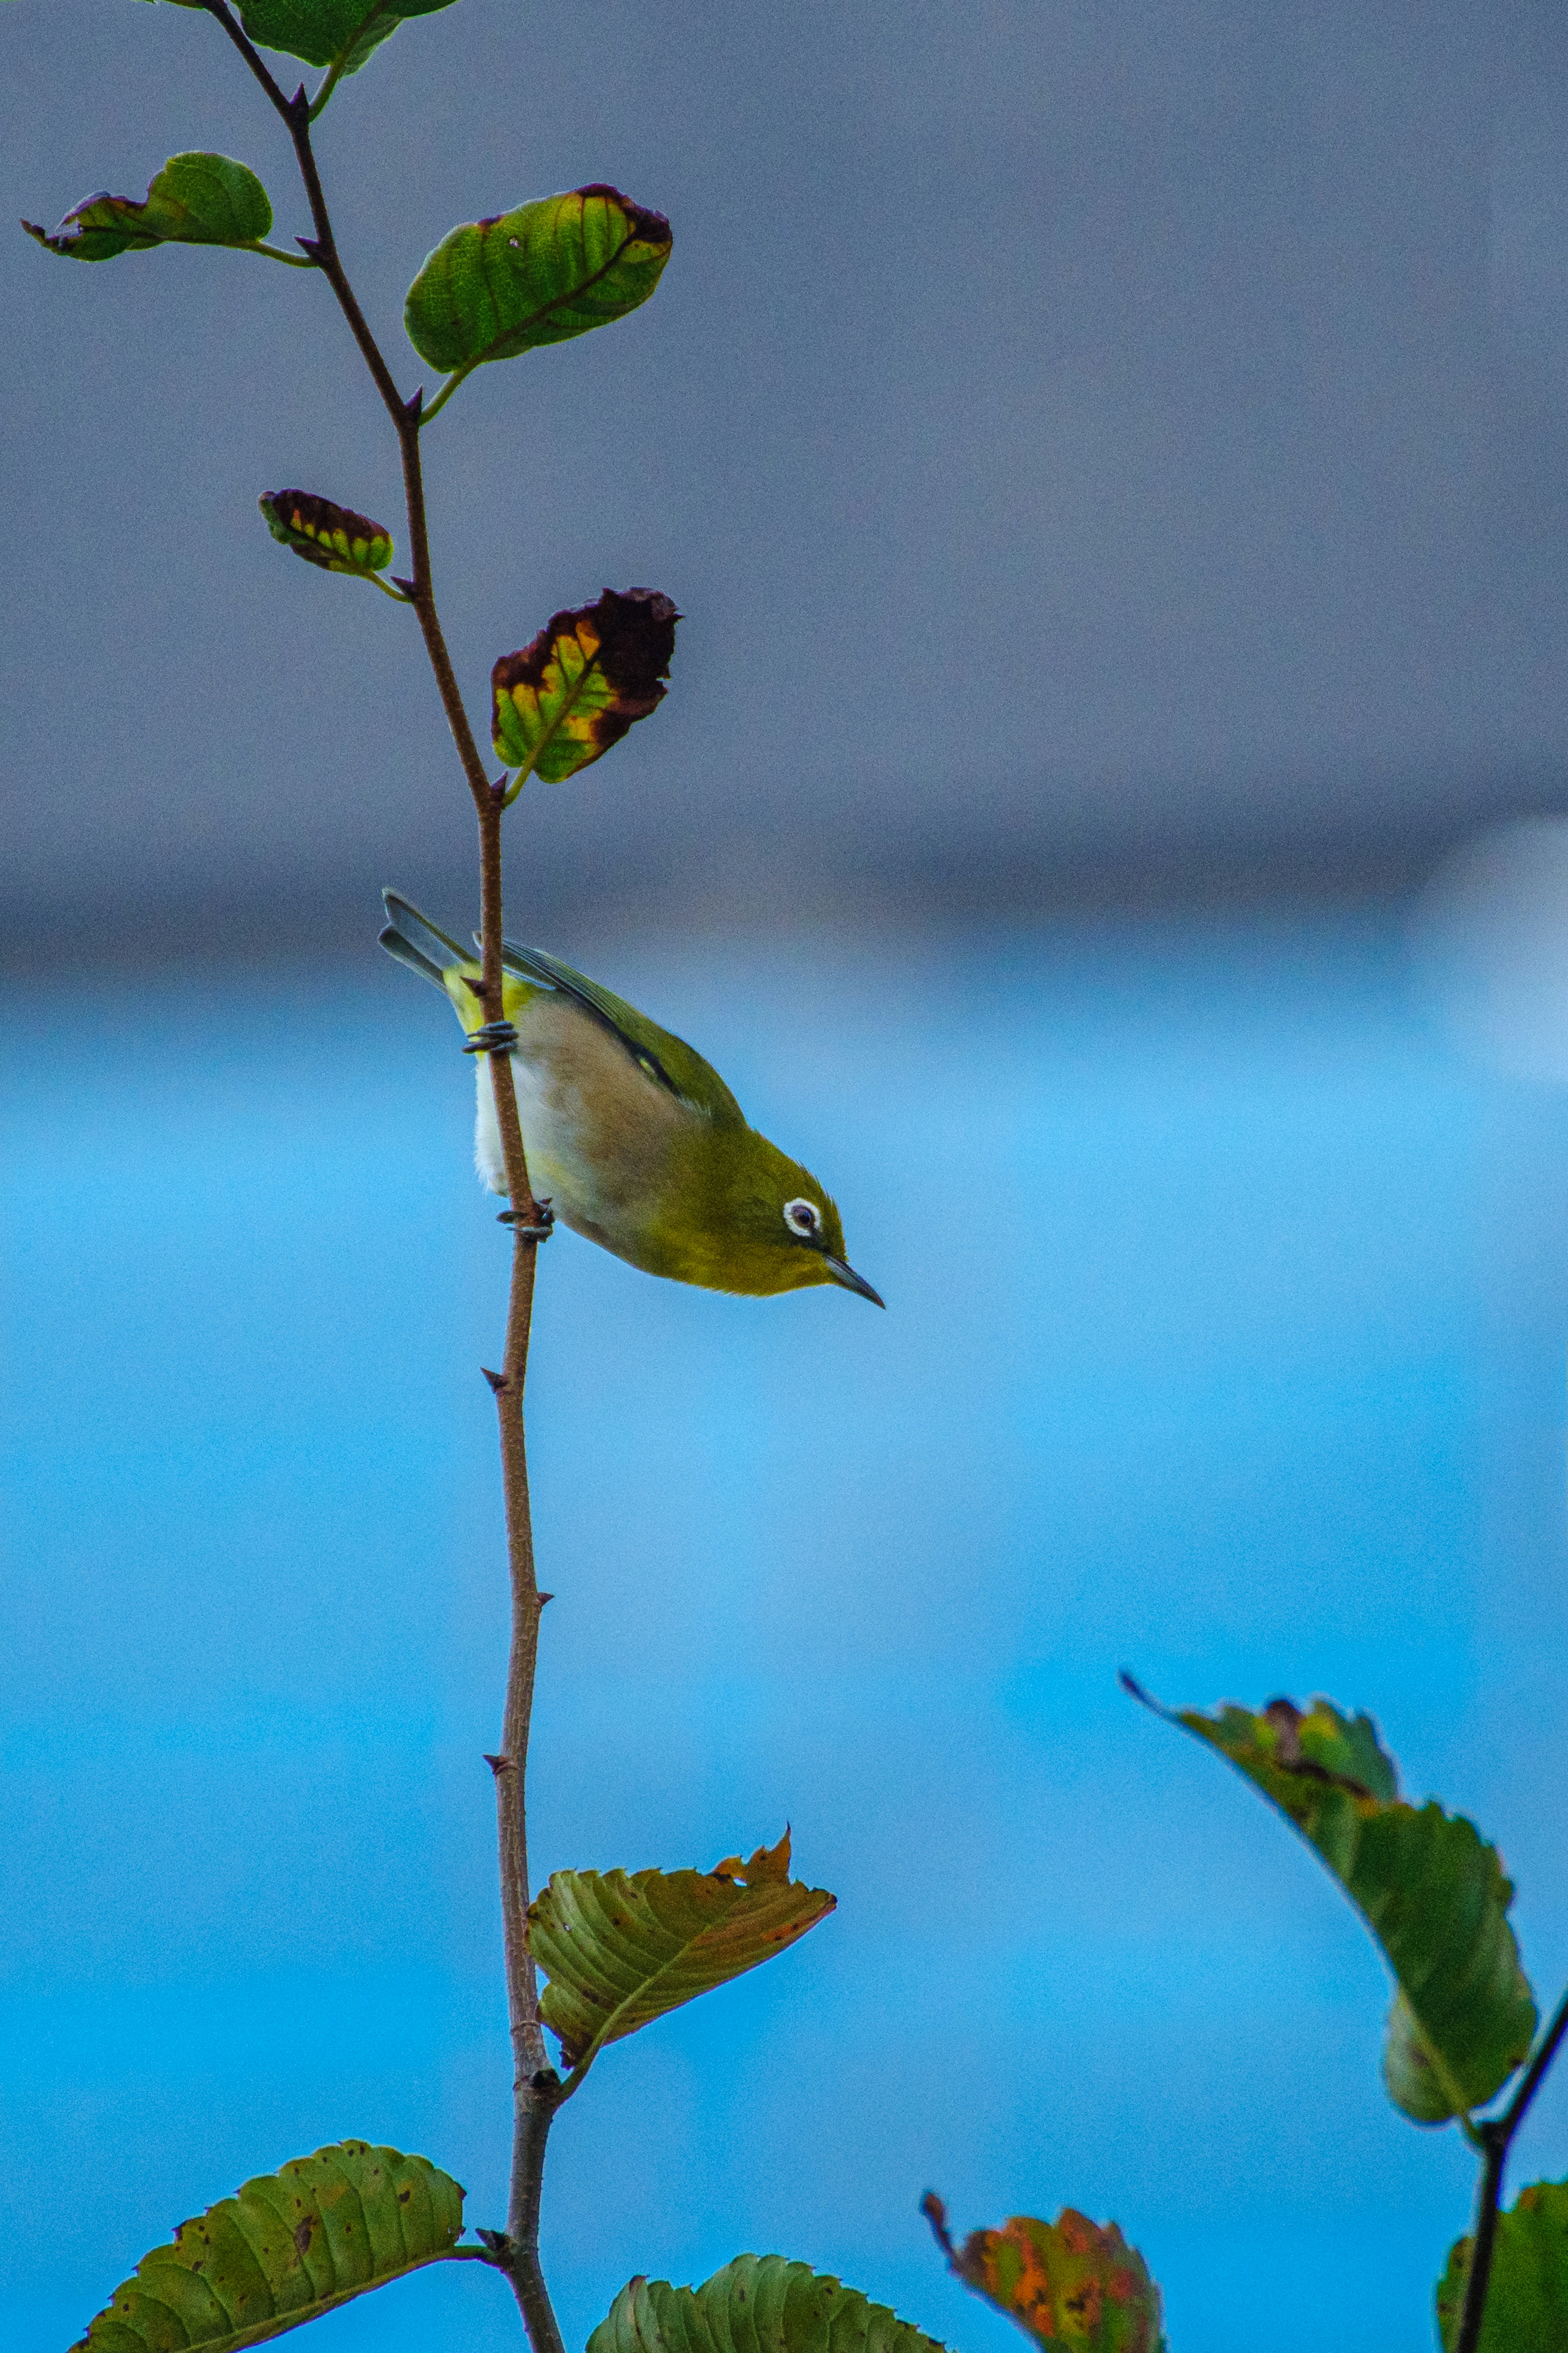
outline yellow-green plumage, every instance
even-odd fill
[[[508,945],[503,948],[505,1015],[519,1033],[511,1062],[531,1184],[567,1225],[647,1271],[724,1291],[763,1296],[822,1282],[837,1283],[881,1303],[876,1293],[847,1264],[838,1209],[816,1178],[747,1124],[732,1094],[701,1055],[621,999],[541,952]],[[391,954],[443,987],[470,1036],[484,1019],[470,983],[480,977],[478,961],[394,893],[385,893],[389,923],[381,939]],[[482,1177],[497,1193],[506,1191],[488,1055],[479,1054],[476,1159]]]

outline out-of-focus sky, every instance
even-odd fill
[[[1562,804],[1568,732],[1568,22],[1545,0],[867,0],[655,10],[608,0],[573,17],[510,0],[469,0],[401,32],[333,101],[319,141],[345,255],[405,383],[421,373],[398,324],[405,283],[449,225],[550,189],[607,178],[672,216],[675,256],[653,304],[615,330],[479,375],[433,430],[427,451],[441,590],[462,678],[481,700],[490,660],[604,583],[659,585],[684,610],[672,699],[634,747],[571,790],[531,790],[510,829],[518,883],[532,902],[752,914],[806,903],[868,911],[889,897],[1028,906],[1120,877],[1404,878],[1476,812]],[[3,242],[7,538],[12,550],[1,914],[13,956],[89,929],[316,939],[385,875],[438,898],[468,877],[461,792],[407,618],[354,584],[310,575],[266,537],[254,501],[284,484],[322,489],[401,529],[395,452],[324,287],[260,261],[169,250],[95,268],[54,260],[14,235]],[[215,27],[192,10],[120,0],[25,0],[4,10],[3,166],[9,211],[50,224],[93,188],[138,194],[168,152],[205,144],[247,158],[269,184],[284,238],[305,226],[281,133]]]
[[[797,1869],[841,1902],[799,1948],[609,2051],[555,2130],[546,2196],[546,2256],[573,2349],[632,2272],[698,2281],[743,2246],[796,2253],[894,2305],[960,2353],[1009,2353],[1016,2334],[948,2280],[915,2208],[934,2185],[964,2227],[1071,2204],[1120,2222],[1162,2281],[1175,2353],[1431,2353],[1430,2287],[1469,2211],[1474,2162],[1456,2131],[1419,2131],[1392,2111],[1378,2076],[1388,1981],[1364,1931],[1316,1861],[1229,1769],[1117,1689],[1124,1663],[1173,1705],[1323,1690],[1376,1715],[1415,1799],[1436,1792],[1501,1844],[1526,1964],[1548,2003],[1568,1975],[1563,1771],[1564,1185],[1568,1100],[1456,1051],[1379,921],[1066,925],[862,944],[622,945],[605,975],[709,1047],[752,1114],[828,1178],[887,1314],[836,1292],[744,1302],[654,1281],[565,1232],[542,1255],[531,1388],[531,1465],[546,1610],[531,1788],[532,1869],[710,1862],[793,1822]],[[13,987],[0,1029],[9,1281],[0,1291],[5,1571],[0,1585],[0,2341],[13,2353],[60,2353],[146,2247],[245,2177],[350,2132],[416,2147],[456,2169],[480,2225],[503,2208],[509,2116],[489,1778],[506,1627],[490,1395],[506,1244],[468,1167],[473,1082],[436,994],[381,959],[358,975],[263,974],[237,1022],[222,975],[170,976],[110,999],[94,1025]],[[468,2268],[384,2291],[323,2322],[302,2353],[501,2353],[521,2341],[505,2290]],[[1532,2116],[1514,2184],[1568,2170],[1568,2074]]]

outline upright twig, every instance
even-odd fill
[[[502,1369],[489,1375],[498,1410],[511,1602],[511,1634],[500,1751],[492,1760],[497,1805],[506,1976],[513,2057],[513,2155],[507,2231],[487,2236],[493,2259],[510,2276],[535,2353],[564,2353],[540,2264],[538,2230],[545,2142],[561,2089],[544,2044],[527,1927],[526,1768],[542,1599],[536,1579],[530,1509],[523,1409],[537,1249],[545,1217],[531,1193],[509,1054],[498,1050],[488,1056],[510,1198],[513,1254]],[[224,0],[201,0],[241,55],[289,132],[311,215],[314,237],[297,240],[332,290],[397,436],[404,478],[412,573],[399,583],[415,610],[443,707],[477,813],[480,845],[482,971],[478,991],[487,1022],[503,1019],[501,828],[504,783],[491,785],[466,711],[438,616],[433,585],[421,459],[422,392],[404,398],[359,305],[339,253],[311,142],[312,106],[302,86],[290,99],[281,89]]]
[[[1475,2134],[1482,2151],[1482,2167],[1478,2190],[1476,2219],[1463,2304],[1453,2353],[1477,2353],[1482,2327],[1500,2211],[1504,2174],[1510,2146],[1568,2031],[1568,1992],[1564,1992],[1510,2104],[1500,2117],[1480,2124]]]

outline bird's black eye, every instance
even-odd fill
[[[819,1229],[818,1213],[815,1205],[805,1198],[796,1198],[785,1204],[784,1213],[785,1222],[795,1234],[804,1237],[815,1237]]]

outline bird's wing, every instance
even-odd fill
[[[690,1046],[656,1024],[632,1006],[543,951],[502,942],[502,965],[542,987],[568,996],[617,1039],[647,1076],[719,1126],[744,1126],[746,1123],[736,1099],[711,1066]]]

